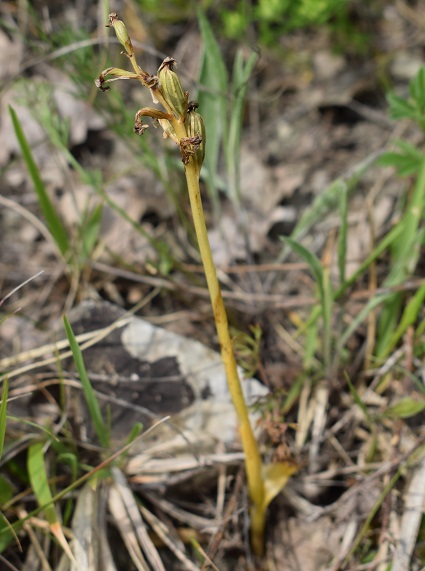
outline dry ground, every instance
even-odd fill
[[[261,343],[248,353],[255,377],[270,393],[259,409],[262,451],[270,459],[292,459],[300,468],[271,507],[263,561],[253,561],[247,545],[247,502],[240,451],[234,431],[215,442],[201,438],[188,448],[179,444],[159,452],[162,468],[146,467],[146,440],[95,489],[81,486],[71,497],[78,507],[66,526],[81,536],[97,532],[100,549],[110,546],[117,569],[134,569],[121,539],[126,533],[122,489],[134,491],[153,515],[141,514],[152,530],[162,520],[183,560],[172,554],[163,537],[152,534],[167,569],[202,569],[192,544],[183,544],[190,530],[220,570],[260,568],[287,571],[355,569],[401,570],[425,568],[419,525],[423,508],[424,462],[411,456],[424,442],[422,414],[406,421],[382,416],[396,398],[418,392],[411,376],[420,376],[421,362],[415,356],[411,330],[384,362],[375,366],[370,349],[371,321],[360,323],[337,356],[335,343],[372,296],[370,274],[365,273],[334,308],[331,325],[335,340],[331,367],[324,369],[322,349],[313,350],[306,367],[307,338],[295,334],[317,301],[317,287],[306,263],[296,256],[281,258],[281,235],[290,236],[301,217],[337,178],[349,182],[354,172],[402,136],[419,146],[423,135],[408,123],[389,120],[385,92],[390,88],[406,95],[409,81],[423,63],[425,24],[423,3],[397,1],[352,9],[357,29],[365,34],[365,51],[360,54],[340,29],[337,37],[324,27],[285,34],[274,49],[263,47],[250,83],[244,117],[240,164],[242,207],[237,209],[225,192],[227,171],[222,163],[219,174],[224,185],[219,192],[219,225],[210,196],[204,191],[211,243],[232,325],[245,333],[255,323],[262,329]],[[1,4],[0,53],[0,190],[0,298],[42,270],[42,274],[13,294],[1,309],[11,316],[0,326],[0,369],[10,377],[10,414],[51,426],[78,458],[82,472],[102,459],[70,360],[59,365],[52,344],[65,337],[60,316],[66,310],[78,334],[109,326],[138,303],[138,318],[216,350],[217,346],[206,288],[191,231],[180,224],[177,209],[191,223],[184,190],[171,145],[165,156],[160,133],[151,128],[145,136],[160,157],[161,172],[154,172],[139,158],[144,149],[121,133],[103,99],[114,95],[96,93],[86,74],[76,78],[79,35],[59,46],[49,45],[49,33],[83,26],[95,41],[103,31],[95,8],[83,10],[75,2],[33,4],[44,34],[36,27],[30,12],[8,1]],[[177,423],[184,430],[202,408],[179,352],[186,354],[200,350],[197,344],[176,348],[180,338],[168,337],[143,358],[131,353],[118,329],[86,353],[89,377],[111,408],[113,451],[124,442],[136,421],[149,422],[166,414],[179,415]],[[350,190],[346,275],[354,273],[383,235],[396,224],[412,181],[399,178],[392,170],[373,165]],[[162,54],[175,56],[187,85],[196,88],[201,40],[195,18],[153,23],[131,2],[112,7],[130,18],[134,39],[156,47],[160,53],[145,50],[146,68],[156,69]],[[81,256],[79,226],[83,210],[102,200],[40,124],[40,105],[30,105],[39,85],[49,85],[44,110],[54,107],[50,120],[69,121],[68,149],[86,170],[100,169],[103,189],[145,232],[139,232],[109,205],[104,207],[99,238],[88,257]],[[47,188],[81,259],[62,258],[49,235],[12,129],[8,108],[11,103],[18,114]],[[16,499],[5,512],[10,521],[36,507],[23,474],[27,444],[38,432],[12,419],[8,424],[8,450],[1,467]],[[303,244],[321,259],[336,284],[338,277],[336,246],[342,217],[337,209],[314,213],[302,236]],[[68,569],[58,550],[48,543],[42,524],[34,522],[34,536],[20,532],[23,554],[10,547],[2,553],[6,560],[17,569]],[[140,105],[138,91],[125,84],[113,84],[133,114]],[[390,260],[384,255],[374,268],[376,289],[388,275]],[[217,38],[229,65],[237,46],[216,29]],[[55,469],[57,490],[71,481],[71,470],[65,464]],[[421,264],[402,289],[408,292],[418,289]],[[104,52],[97,50],[91,80],[101,71]],[[134,374],[150,381],[139,390],[128,384]],[[66,386],[67,406],[61,409],[58,379]],[[206,411],[216,410],[215,395],[205,394]],[[364,405],[360,408],[347,383],[347,375]],[[208,465],[193,461],[195,452],[210,458]],[[42,568],[38,545],[50,559]],[[27,353],[45,344],[51,347],[43,353]],[[148,235],[168,253],[160,255]],[[50,365],[39,366],[40,359],[52,356]],[[155,446],[162,442],[159,432],[151,438]],[[211,453],[223,460],[211,467]],[[231,422],[223,409],[220,423]],[[70,52],[64,57],[55,51],[63,47]],[[100,525],[97,513],[108,514]],[[239,42],[248,53],[249,40]],[[350,550],[361,537],[354,555]],[[114,43],[107,52],[119,51]]]

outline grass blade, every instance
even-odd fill
[[[348,206],[347,193],[345,189],[341,189],[340,194],[340,201],[339,203],[341,219],[341,226],[339,234],[338,245],[338,262],[340,282],[341,286],[345,282],[346,276],[346,267],[347,245],[348,219]]]
[[[369,426],[372,424],[372,419],[369,413],[367,408],[362,401],[360,396],[350,378],[347,372],[345,370],[344,375],[346,380],[350,391],[356,403],[362,411],[364,415],[368,422]]]
[[[339,338],[337,345],[337,349],[340,354],[345,344],[351,336],[356,330],[362,322],[366,319],[370,312],[380,305],[384,303],[389,296],[387,293],[383,295],[378,295],[371,298],[368,302],[358,313],[347,328]]]
[[[424,303],[425,297],[425,284],[423,284],[409,301],[405,308],[399,324],[394,332],[389,345],[388,351],[391,351],[410,326],[417,320]]]
[[[370,264],[377,260],[386,249],[390,247],[395,240],[399,239],[402,229],[400,224],[392,228],[365,260],[357,269],[333,294],[333,301],[338,300],[356,281],[368,268]],[[320,316],[322,312],[322,308],[319,306],[315,306],[312,310],[308,319],[298,330],[297,335],[303,334]],[[379,303],[383,303],[383,299],[381,296]]]
[[[208,137],[204,164],[207,168],[206,184],[213,204],[216,217],[218,218],[219,208],[217,185],[217,176],[219,153],[223,135],[227,120],[226,100],[228,81],[227,70],[219,47],[215,39],[207,18],[203,10],[198,10],[198,17],[203,46],[201,66],[199,82],[205,89],[199,92],[197,98],[199,105],[199,110],[203,117]]]
[[[340,198],[340,193],[345,191],[348,199],[355,190],[358,183],[367,170],[372,166],[381,155],[381,151],[371,155],[361,162],[355,165],[346,175],[335,180],[327,187],[323,191],[304,212],[292,233],[291,238],[295,240],[299,240],[305,236],[317,222],[321,220],[330,212],[337,208]],[[284,246],[276,259],[276,263],[282,263],[290,252],[290,248]],[[271,273],[265,282],[265,291],[269,290],[275,278],[275,274]]]
[[[400,223],[401,233],[398,239],[392,243],[392,261],[390,273],[384,284],[388,288],[401,284],[415,269],[419,258],[419,246],[422,242],[420,225],[425,208],[425,157],[424,157],[419,171],[410,202]],[[388,354],[399,318],[403,302],[403,294],[395,293],[388,300],[383,308],[379,322],[376,349],[376,354],[379,359]]]
[[[95,247],[99,237],[103,210],[103,203],[99,203],[91,212],[87,214],[81,228],[82,249],[81,250],[82,262],[88,260]]]
[[[252,53],[244,66],[242,50],[239,50],[236,55],[234,63],[232,78],[232,109],[229,119],[228,137],[225,138],[225,146],[227,170],[229,182],[229,195],[237,206],[240,202],[240,149],[242,124],[244,105],[248,86],[248,82],[257,61],[258,57],[256,53]]]
[[[18,140],[26,166],[33,182],[35,191],[43,214],[46,220],[48,228],[61,254],[65,255],[69,248],[69,244],[68,237],[61,220],[54,207],[47,192],[44,184],[41,178],[38,167],[34,159],[28,142],[16,113],[10,105],[9,108],[16,136]]]
[[[333,296],[330,280],[329,272],[324,272],[320,260],[312,253],[299,243],[287,237],[282,237],[282,239],[291,249],[302,257],[310,267],[318,285],[320,300],[320,305],[322,309],[324,334],[323,335],[323,350],[326,369],[330,365],[331,337],[331,320]]]
[[[2,397],[0,408],[0,458],[1,460],[5,440],[6,426],[7,403],[9,383],[8,382],[8,378],[6,377],[3,382]]]
[[[66,332],[73,356],[74,362],[81,380],[84,395],[91,419],[100,442],[103,447],[108,448],[109,444],[109,433],[101,413],[100,406],[87,374],[81,350],[70,325],[68,320],[65,315],[63,319]]]
[[[63,489],[52,498],[48,503],[38,507],[20,519],[9,525],[3,526],[0,511],[0,552],[7,546],[11,539],[10,535],[21,528],[22,524],[38,514],[42,510],[49,505],[63,498],[72,491],[94,476],[99,474],[101,470],[105,470],[108,466],[123,454],[127,452],[134,442],[139,441],[163,423],[168,421],[171,417],[167,416],[158,421],[152,426],[128,444],[124,446],[104,460],[98,465],[87,472],[71,484]]]
[[[47,428],[37,423],[27,419],[21,418],[23,417],[18,417],[11,415],[7,415],[7,419],[10,420],[21,423],[41,431],[45,433],[47,435],[52,439],[59,442],[59,438],[51,431]]]
[[[15,541],[16,545],[22,554],[23,550],[17,534],[14,528],[15,524],[11,524],[4,514],[0,510],[0,553],[2,553],[11,542]]]

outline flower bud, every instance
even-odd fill
[[[109,22],[108,27],[113,27],[116,34],[117,38],[121,44],[125,49],[128,55],[133,56],[134,52],[130,37],[128,33],[125,25],[118,17],[116,13],[110,13],[109,16]]]
[[[161,94],[177,117],[183,120],[187,112],[187,104],[188,94],[183,92],[182,86],[179,78],[173,67],[176,62],[173,58],[167,57],[162,63],[158,70],[157,74],[159,79],[159,89]]]
[[[199,170],[200,170],[204,160],[205,152],[205,147],[206,137],[205,128],[202,116],[194,110],[198,107],[197,101],[191,101],[188,106],[188,111],[185,123],[187,135],[189,139],[197,140],[201,141],[194,146],[194,153],[193,157],[197,164]]]

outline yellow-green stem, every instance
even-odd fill
[[[240,434],[245,456],[245,463],[250,497],[253,504],[251,510],[253,547],[257,555],[262,551],[265,512],[263,508],[265,494],[262,470],[262,464],[257,442],[252,429],[238,372],[228,325],[227,315],[223,301],[209,242],[201,198],[198,173],[193,160],[185,166],[185,171],[192,214],[198,242],[212,305],[217,332],[221,349],[222,360],[224,364],[230,393],[237,416]],[[174,127],[179,138],[182,125],[176,121]]]
[[[200,252],[203,264],[213,311],[218,336],[230,394],[237,417],[242,445],[244,450],[249,493],[252,504],[251,511],[251,533],[253,550],[258,555],[262,555],[265,520],[265,491],[262,464],[257,442],[253,432],[238,372],[224,304],[209,243],[199,185],[199,168],[192,158],[185,166],[185,172],[192,214]],[[187,137],[184,120],[175,118],[173,111],[158,89],[149,86],[155,97],[173,118],[171,122],[179,141]],[[140,82],[146,87],[145,72],[138,66],[133,50],[127,53],[134,70],[139,76]]]

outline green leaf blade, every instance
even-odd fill
[[[329,270],[324,271],[321,262],[317,257],[298,242],[288,237],[282,237],[282,239],[291,249],[302,257],[309,266],[316,280],[320,297],[321,312],[323,317],[323,323],[324,339],[323,343],[325,360],[325,367],[330,366],[331,336],[331,324],[332,306],[334,297],[330,281]]]
[[[16,136],[18,140],[26,166],[33,182],[35,191],[39,202],[40,207],[45,218],[50,232],[61,254],[65,255],[69,249],[69,243],[68,236],[62,222],[51,201],[41,177],[38,167],[35,161],[30,147],[21,124],[13,108],[9,105],[9,109]]]
[[[198,93],[197,98],[199,105],[199,111],[203,117],[207,138],[204,163],[207,168],[207,187],[215,209],[215,214],[218,215],[217,175],[219,156],[225,127],[227,123],[227,102],[228,76],[225,64],[219,47],[205,13],[199,9],[198,18],[203,46],[199,83],[203,89]]]
[[[36,442],[29,447],[28,452],[27,465],[30,482],[39,505],[42,506],[46,517],[50,525],[54,525],[59,522],[53,502],[53,497],[49,486],[44,459],[43,449],[44,443],[42,442]]]
[[[45,463],[43,450],[44,442],[36,442],[28,448],[27,465],[30,482],[39,505],[43,510],[49,525],[50,530],[57,539],[63,549],[71,560],[76,564],[74,557],[64,535],[60,521],[57,514],[49,484]]]
[[[385,412],[385,416],[393,418],[404,418],[402,419],[410,418],[422,412],[425,408],[425,400],[418,400],[411,397],[405,397],[399,401],[394,405],[388,408]]]
[[[103,419],[99,403],[88,376],[85,366],[82,353],[71,327],[71,326],[66,316],[63,316],[64,324],[74,361],[76,367],[81,381],[84,395],[91,419],[100,442],[104,448],[109,448],[109,432]]]

